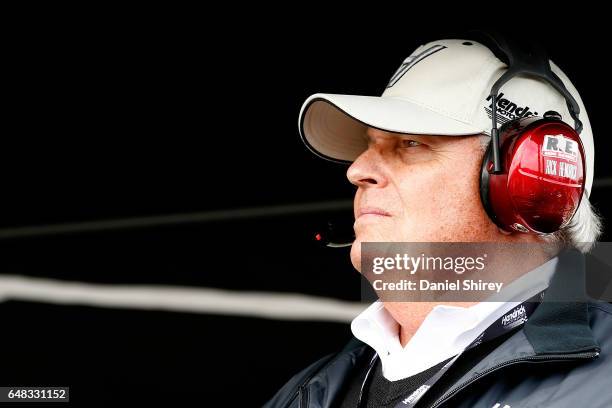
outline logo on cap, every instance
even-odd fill
[[[417,54],[412,55],[406,58],[402,64],[394,74],[387,85],[386,89],[394,86],[397,81],[403,77],[406,72],[410,69],[417,63],[421,61],[425,58],[443,49],[448,48],[445,46],[439,45],[435,45]]]
[[[529,106],[522,107],[507,98],[504,98],[504,93],[500,93],[496,98],[496,105],[495,109],[496,113],[496,119],[503,124],[511,120],[532,116],[537,116],[538,112],[531,112]],[[484,108],[490,120],[491,118],[493,107],[491,102],[488,107],[486,104]],[[493,96],[489,96],[486,101],[491,101]]]

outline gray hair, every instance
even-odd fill
[[[558,251],[569,247],[573,247],[584,253],[588,253],[593,247],[602,234],[603,228],[603,224],[602,219],[590,202],[585,191],[579,207],[570,222],[555,233],[547,234],[542,234],[545,243],[551,244]],[[490,141],[490,136],[484,134],[479,136],[483,155],[486,150]]]

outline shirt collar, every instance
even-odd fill
[[[353,335],[374,349],[381,360],[384,377],[392,381],[403,379],[423,371],[461,352],[486,328],[505,313],[546,288],[549,283],[559,259],[555,257],[512,282],[495,295],[482,302],[467,308],[444,305],[437,305],[431,310],[405,347],[401,346],[399,335],[399,325],[385,308],[381,301],[376,301],[366,309],[352,321],[351,328]]]

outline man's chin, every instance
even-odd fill
[[[362,232],[356,234],[356,237],[352,244],[351,248],[350,253],[351,262],[354,268],[361,273],[362,243],[381,243],[398,242],[397,238],[384,237],[379,234],[366,234]]]
[[[351,262],[354,268],[359,272],[361,272],[361,241],[357,239],[355,239],[351,247],[350,254]]]
[[[390,242],[388,241],[384,241],[382,237],[378,236],[379,237],[370,236],[363,234],[356,234],[356,237],[352,244],[350,254],[351,262],[354,268],[361,273],[362,242],[368,243],[375,242]]]

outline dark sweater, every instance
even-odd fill
[[[361,407],[374,408],[393,408],[401,399],[405,398],[411,394],[439,371],[450,358],[422,372],[398,381],[389,381],[383,376],[380,358],[376,362],[370,373],[368,381],[365,386],[363,392]],[[419,407],[428,407],[447,390],[450,386],[520,328],[508,332],[504,335],[466,351],[421,399],[417,405]],[[340,408],[356,408],[361,388],[370,364],[370,358],[365,358],[356,368],[345,386],[342,400],[337,403]]]

